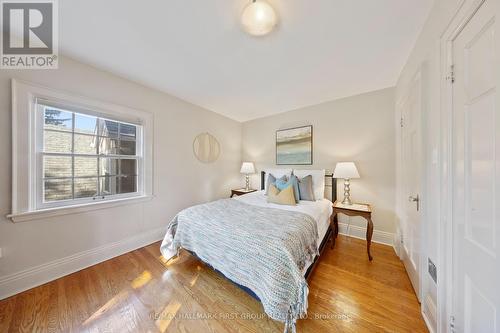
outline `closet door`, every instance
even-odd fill
[[[402,122],[402,140],[401,153],[402,159],[401,163],[402,167],[402,194],[403,198],[401,199],[403,212],[402,237],[403,241],[402,252],[402,258],[418,299],[421,300],[421,283],[420,279],[421,271],[421,228],[420,199],[421,193],[420,189],[422,164],[421,161],[421,118],[422,112],[421,75],[419,71],[409,87],[408,93],[401,106]]]
[[[500,252],[499,248],[500,234],[500,114],[496,88],[499,76],[498,38],[496,16],[498,0],[486,0],[453,41],[453,61],[455,76],[453,87],[453,213],[452,217],[453,239],[453,305],[451,323],[451,332],[500,332]]]

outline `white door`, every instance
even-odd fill
[[[455,76],[453,86],[453,124],[452,129],[453,179],[453,212],[452,216],[453,242],[452,331],[478,333],[500,332],[500,250],[498,242],[500,241],[500,114],[496,88],[499,77],[498,37],[496,20],[497,0],[486,0],[453,41],[453,61]]]
[[[421,77],[419,72],[414,79],[407,93],[407,97],[404,101],[401,108],[402,116],[402,164],[402,196],[403,212],[402,235],[403,241],[402,254],[402,258],[416,294],[419,301],[421,297],[420,288],[420,236],[421,231],[420,214],[420,184],[421,156],[421,139],[420,128],[421,108],[422,104],[421,97]]]

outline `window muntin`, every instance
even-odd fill
[[[49,103],[37,102],[37,109],[43,120],[43,128],[39,128],[41,132],[40,162],[41,167],[40,178],[41,190],[37,201],[41,208],[70,205],[79,203],[138,195],[140,191],[142,152],[142,127],[138,125],[83,113],[70,107],[55,107]]]

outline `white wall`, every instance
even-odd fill
[[[395,130],[393,125],[394,115],[394,88],[381,90],[325,103],[243,123],[243,159],[256,162],[256,167],[259,171],[267,167],[275,167],[275,130],[313,124],[313,166],[297,166],[297,168],[322,168],[333,171],[336,163],[342,161],[355,161],[362,179],[351,180],[351,196],[354,201],[371,203],[374,209],[373,217],[375,232],[395,233]],[[351,218],[352,225],[366,227],[366,222],[360,218]],[[260,186],[259,175],[255,175],[252,180],[254,188]],[[340,179],[338,192],[339,198],[343,198],[342,183]],[[346,222],[347,218],[341,217],[340,223]]]
[[[0,70],[0,193],[0,245],[3,255],[0,259],[0,298],[11,293],[15,287],[19,290],[44,279],[50,279],[55,272],[66,273],[46,264],[53,263],[72,269],[78,268],[78,264],[86,261],[89,265],[102,253],[114,254],[118,251],[127,249],[127,244],[139,245],[159,238],[169,222],[179,210],[194,204],[228,196],[231,188],[242,184],[239,168],[241,160],[241,124],[234,121],[171,96],[148,88],[67,58],[61,58],[59,70],[18,70],[14,71]],[[41,220],[13,223],[4,217],[11,212],[11,77],[99,100],[154,113],[154,199],[148,202]],[[207,131],[215,135],[221,144],[221,155],[218,161],[212,164],[202,164],[193,156],[192,143],[195,135]],[[73,256],[71,264],[61,263],[61,259]],[[102,250],[90,253],[84,252],[97,248]],[[127,243],[132,237],[136,241]]]
[[[424,139],[423,155],[425,179],[423,185],[427,190],[422,196],[425,217],[423,229],[424,246],[422,250],[422,259],[426,264],[428,256],[437,265],[438,281],[444,266],[440,254],[442,250],[439,240],[441,228],[440,221],[440,159],[441,155],[440,134],[441,121],[440,117],[441,103],[441,77],[446,74],[441,72],[440,38],[456,13],[461,0],[441,0],[436,2],[401,74],[396,87],[396,102],[405,95],[409,83],[419,68],[423,68],[425,74],[422,77],[424,90],[424,110],[422,128],[422,135]],[[444,288],[444,284],[439,290],[425,269],[423,273],[423,299],[424,313],[432,315],[432,308],[427,308],[426,298],[430,298],[441,311],[438,315],[445,316],[442,312],[444,304],[444,298],[438,296]],[[444,319],[439,328],[444,330],[448,321]],[[438,327],[437,322],[430,322],[431,326],[435,331]]]

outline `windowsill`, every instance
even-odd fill
[[[153,199],[154,195],[143,195],[145,196],[140,196],[113,200],[100,202],[75,205],[63,207],[44,209],[35,211],[25,212],[7,215],[7,218],[11,219],[14,223],[41,219],[65,215],[74,214],[91,211],[110,208],[123,205],[127,205],[140,203],[149,201]]]

